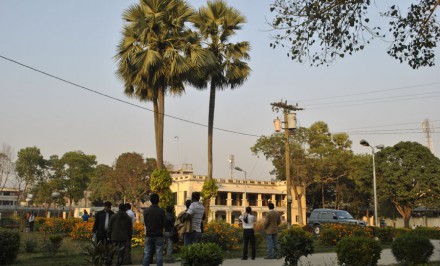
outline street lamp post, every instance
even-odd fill
[[[235,167],[234,169],[238,171],[244,172],[245,178],[245,191],[244,195],[245,203],[245,207],[248,207],[246,206],[247,204],[247,172],[239,167]]]
[[[375,164],[375,148],[379,149],[383,149],[384,147],[384,145],[371,146],[366,140],[362,139],[359,143],[363,146],[371,147],[372,151],[373,165],[373,183],[374,203],[374,225],[377,226],[378,220],[378,213],[377,208],[378,210],[377,195],[376,175]]]

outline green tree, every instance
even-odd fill
[[[137,98],[141,101],[152,101],[154,110],[154,121],[157,164],[158,169],[164,168],[163,151],[164,117],[165,111],[165,94],[178,95],[184,93],[184,82],[193,82],[193,85],[200,86],[204,85],[201,79],[195,79],[207,64],[212,62],[209,53],[201,48],[198,37],[185,24],[193,13],[193,9],[183,0],[142,0],[137,4],[132,5],[122,13],[125,24],[122,31],[122,38],[118,45],[116,59],[118,64],[117,75],[125,83],[125,92],[128,96]]]
[[[41,154],[40,149],[34,146],[35,147],[29,147],[19,150],[17,157],[16,166],[16,177],[18,184],[19,191],[23,190],[23,194],[18,193],[18,201],[23,198],[23,195],[27,193],[29,186],[31,189],[33,185],[43,178],[46,166],[46,162]]]
[[[292,186],[295,198],[298,204],[298,208],[302,210],[302,199],[306,196],[305,194],[306,188],[314,182],[313,177],[307,173],[306,158],[305,150],[302,147],[306,140],[305,138],[306,128],[299,128],[295,134],[289,138],[289,147],[291,163],[290,162],[291,168]],[[274,167],[275,168],[269,172],[275,175],[278,180],[286,180],[285,163],[285,136],[281,133],[275,133],[268,137],[263,136],[258,139],[255,145],[251,147],[251,151],[256,155],[263,154],[266,158],[266,160],[271,160]],[[302,212],[299,212],[299,223],[303,224],[305,220],[302,215]]]
[[[349,200],[347,201],[350,202],[350,211],[352,214],[361,212],[365,210],[367,219],[370,220],[370,211],[373,207],[373,187],[372,168],[372,164],[371,155],[367,154],[360,154],[358,155],[354,155],[353,162],[354,167],[351,176],[353,177],[355,184],[355,190],[351,191]]]
[[[406,11],[403,3],[398,2],[394,5],[391,4],[382,10],[377,11],[378,5],[369,0],[365,1],[351,0],[344,1],[306,0],[274,0],[270,7],[275,16],[271,24],[275,33],[273,36],[274,40],[270,46],[274,48],[279,46],[288,48],[288,57],[299,62],[309,61],[311,65],[326,65],[338,58],[342,58],[346,55],[350,55],[361,50],[374,39],[384,39],[392,43],[386,52],[391,56],[401,62],[405,61],[414,69],[424,66],[433,66],[435,62],[435,49],[440,39],[440,27],[435,12],[439,4],[438,0],[413,0]],[[381,28],[381,25],[373,25],[379,23],[380,19],[375,19],[370,21],[370,17],[378,17],[380,16],[388,20],[389,26]]]
[[[34,196],[33,202],[44,207],[46,211],[50,208],[52,204],[64,205],[64,199],[60,197],[58,198],[53,198],[52,195],[53,192],[63,190],[62,183],[57,179],[48,177],[43,180],[39,182],[33,187],[31,191]]]
[[[70,215],[73,215],[72,210],[72,205],[75,201],[75,203],[84,198],[84,193],[87,188],[94,170],[96,163],[96,155],[87,155],[80,151],[72,151],[66,153],[59,159],[55,157],[53,159],[54,165],[57,169],[56,173],[56,178],[61,178],[63,182],[62,181],[64,196],[68,198],[69,207],[69,211]],[[62,176],[58,176],[59,173]]]
[[[146,195],[150,192],[149,177],[154,169],[146,163],[141,154],[135,153],[122,153],[117,159],[115,163],[111,181],[112,186],[115,191],[120,194],[124,202],[130,202],[134,206],[139,206],[141,201],[144,199],[144,195]]]
[[[165,208],[169,206],[174,206],[174,199],[171,189],[170,191],[170,187],[172,183],[172,178],[169,173],[166,169],[157,169],[153,171],[153,172],[150,179],[150,185],[151,191],[152,193],[156,193],[160,195],[160,200],[159,205],[161,208]]]
[[[413,208],[420,204],[427,206],[439,201],[440,189],[440,159],[434,156],[428,148],[416,142],[400,142],[392,147],[387,147],[376,154],[377,163],[376,164],[377,168],[378,195],[390,200],[403,218],[405,228],[409,228],[409,222]]]
[[[113,184],[111,182],[113,169],[109,166],[104,164],[100,164],[96,166],[94,171],[90,178],[89,189],[91,193],[89,198],[95,205],[107,201],[115,202],[121,199],[115,195]]]
[[[331,201],[333,201],[337,210],[342,200],[342,195],[345,195],[344,191],[351,191],[353,184],[350,174],[353,170],[354,165],[352,164],[353,154],[351,150],[351,142],[347,134],[341,133],[331,134],[329,130],[328,125],[324,122],[321,121],[313,123],[308,130],[307,135],[308,150],[307,153],[308,174],[314,176],[315,181],[321,185],[322,207],[325,208],[325,191],[331,191]]]
[[[208,1],[206,6],[203,6],[189,19],[198,30],[203,39],[204,47],[212,53],[215,59],[213,68],[205,74],[204,80],[209,80],[210,84],[209,112],[208,117],[208,177],[205,181],[210,182],[213,177],[213,136],[216,90],[223,90],[228,87],[234,89],[243,84],[249,75],[251,70],[246,62],[250,57],[248,53],[250,49],[250,44],[246,41],[234,43],[230,41],[231,37],[235,35],[237,30],[241,29],[242,25],[246,22],[246,18],[236,9],[227,5],[226,1],[220,0]],[[205,198],[205,207],[208,214],[209,208],[210,198]]]
[[[306,197],[306,193],[311,188],[307,195],[315,198],[305,200],[315,207],[320,205],[324,206],[326,201],[331,201],[335,203],[335,208],[339,208],[342,203],[347,202],[351,199],[356,186],[355,180],[356,166],[353,154],[351,150],[351,142],[346,133],[330,134],[328,126],[325,122],[320,121],[311,125],[310,128],[298,128],[296,132],[290,136],[289,141],[290,156],[292,165],[291,170],[292,182],[295,195],[299,208],[303,208],[300,199]],[[267,160],[271,160],[274,168],[270,173],[276,175],[277,179],[281,180],[285,180],[285,136],[281,133],[276,133],[268,137],[263,136],[258,139],[256,143],[251,149],[254,155],[263,154]]]

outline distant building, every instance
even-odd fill
[[[3,188],[0,192],[0,206],[16,206],[19,193],[19,189],[17,188]]]
[[[267,181],[253,180],[233,179],[216,179],[219,188],[217,197],[211,198],[209,221],[214,220],[223,220],[229,223],[237,222],[238,218],[244,211],[246,206],[250,206],[256,215],[258,220],[262,219],[268,211],[268,206],[269,202],[274,203],[275,209],[283,215],[282,218],[285,223],[286,219],[286,208],[287,204],[286,189],[286,181]],[[194,175],[193,170],[190,168],[171,171],[173,182],[170,188],[174,194],[176,214],[186,209],[184,204],[186,200],[191,198],[192,192],[196,191],[201,192],[206,176]],[[296,200],[292,201],[292,224],[298,223],[298,205]],[[303,209],[303,218],[306,214],[305,198],[302,203]],[[245,193],[247,196],[247,204],[245,200]]]

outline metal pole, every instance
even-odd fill
[[[244,192],[245,200],[245,206],[246,208],[248,204],[246,203],[248,203],[247,198],[247,173],[248,172],[244,171],[245,177],[245,194]]]
[[[374,215],[375,219],[374,223],[376,227],[378,224],[378,220],[377,203],[377,195],[376,178],[375,161],[375,152],[374,147],[371,146],[372,150],[373,162],[373,182],[374,200]]]
[[[289,129],[287,123],[287,118],[288,110],[284,108],[284,121],[286,142],[285,143],[285,153],[286,167],[285,171],[286,171],[287,201],[287,223],[288,229],[290,229],[292,222],[292,213],[291,206],[292,202],[291,187],[290,166],[290,157],[289,136]]]

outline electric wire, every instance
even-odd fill
[[[99,95],[116,101],[130,105],[134,107],[142,109],[154,113],[155,111],[145,107],[120,99],[98,91],[94,90],[78,84],[59,77],[46,72],[24,64],[4,56],[0,55],[0,57],[6,60],[24,67],[32,70],[39,73],[50,77],[56,79],[60,81],[82,89]],[[165,116],[173,119],[192,124],[204,127],[209,127],[207,125],[171,115],[163,114]],[[262,135],[258,135],[240,132],[221,128],[214,127],[212,128],[221,131],[241,135],[255,137],[259,137]]]
[[[0,55],[0,58],[47,76],[60,81],[90,92],[107,98],[122,103],[154,113],[154,110],[132,103],[86,87],[59,77],[54,75],[30,66],[7,57]],[[370,94],[387,91],[399,90],[417,87],[428,86],[440,84],[440,82],[436,82],[434,83],[424,84],[401,87],[354,94],[311,99],[310,101],[337,98]],[[413,133],[414,132],[381,132],[376,130],[374,131],[353,131],[351,134],[401,134]],[[207,128],[208,126],[205,124],[197,122],[167,114],[164,114],[164,116],[180,121],[191,124]],[[261,135],[247,133],[215,127],[212,128],[216,130],[239,135],[255,137],[261,137]],[[317,109],[326,108],[347,106],[365,104],[380,103],[389,102],[391,101],[381,101],[377,102],[369,102],[344,105],[340,105],[324,107],[308,108],[308,109]],[[440,92],[432,92],[428,93],[414,94],[409,95],[397,96],[394,98],[403,97],[411,97],[417,95],[435,94]],[[401,124],[395,124],[393,125],[415,124],[417,123],[403,123]],[[380,98],[373,98],[368,101],[373,101]],[[395,131],[406,130],[404,129],[393,129]],[[404,100],[421,99],[419,98],[404,99]],[[376,126],[371,126],[369,127],[361,127],[364,128],[373,128]],[[385,127],[389,125],[377,126],[380,127]],[[436,98],[432,96],[429,96],[429,98]],[[414,133],[424,133],[422,131]],[[405,129],[408,130],[417,130],[415,129]],[[440,121],[440,120],[435,120],[432,122]],[[359,128],[351,128],[354,129],[361,129]],[[331,102],[326,104],[332,104]],[[392,98],[394,97],[390,97],[385,98]]]

